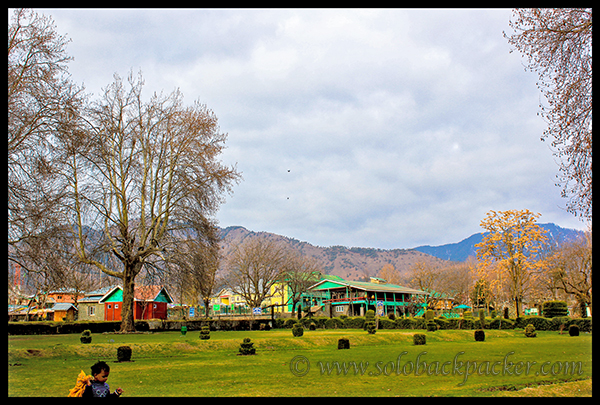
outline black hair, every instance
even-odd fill
[[[91,368],[92,375],[96,375],[99,374],[103,370],[108,373],[110,372],[110,368],[108,364],[103,361],[99,361],[92,365]]]

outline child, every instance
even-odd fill
[[[82,397],[119,397],[123,391],[121,388],[117,388],[114,393],[110,394],[109,386],[106,382],[109,376],[110,368],[107,363],[100,361],[91,366],[92,378],[88,382]]]

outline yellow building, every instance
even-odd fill
[[[217,314],[246,314],[252,311],[244,298],[240,295],[228,288],[224,288],[210,300],[211,310]],[[271,297],[264,300],[261,304],[261,308],[263,308],[263,312],[271,312],[270,308],[273,307],[273,313],[287,313],[291,312],[291,302],[288,302],[289,298],[288,289],[284,283],[276,283],[271,287],[270,292]]]

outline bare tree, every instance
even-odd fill
[[[505,34],[510,44],[528,58],[527,69],[539,73],[539,80],[537,84],[548,104],[541,104],[541,115],[548,123],[548,128],[544,133],[542,140],[549,137],[553,139],[551,144],[560,166],[559,184],[562,184],[562,196],[568,198],[567,210],[591,221],[592,217],[592,8],[560,9],[515,9],[510,25],[514,32],[510,37]]]
[[[182,295],[192,302],[197,302],[198,298],[204,303],[207,317],[211,297],[215,291],[220,258],[220,241],[218,228],[206,218],[202,218],[180,232],[184,234],[181,241],[167,259],[175,268],[174,274],[175,282],[179,284]]]
[[[67,64],[71,59],[66,52],[67,39],[57,33],[52,19],[29,10],[16,9],[8,27],[8,241],[13,245],[31,236],[51,235],[56,226],[61,223],[61,216],[64,212],[58,203],[64,195],[64,189],[57,180],[54,148],[56,139],[70,122],[68,116],[78,116],[83,100],[82,89],[74,85],[69,78]]]
[[[555,288],[567,294],[573,295],[579,304],[583,318],[587,315],[585,308],[589,306],[591,313],[592,307],[592,238],[591,231],[587,231],[584,237],[572,242],[564,243],[549,259],[548,272]]]
[[[116,74],[114,82],[105,89],[102,99],[92,105],[87,116],[87,125],[83,130],[73,131],[63,144],[65,167],[65,184],[71,191],[71,207],[77,232],[77,250],[81,261],[97,267],[107,275],[121,279],[123,286],[122,332],[134,331],[133,296],[135,279],[148,261],[157,256],[161,256],[168,247],[172,229],[192,216],[211,216],[216,210],[223,196],[240,177],[234,168],[226,167],[217,159],[223,149],[227,135],[219,132],[216,115],[204,105],[197,102],[189,107],[183,106],[181,93],[177,90],[167,96],[154,94],[147,102],[142,99],[143,81],[141,75],[136,78],[130,73],[127,84]],[[117,259],[119,266],[107,266],[107,253]],[[101,229],[101,236],[91,237],[90,229]]]
[[[236,293],[242,296],[251,308],[260,307],[264,300],[275,295],[274,285],[281,280],[285,257],[283,248],[265,238],[258,237],[247,239],[235,248],[229,260],[228,265],[227,285]]]
[[[285,286],[289,289],[289,299],[292,304],[292,318],[295,314],[297,304],[301,301],[301,297],[303,293],[307,292],[308,288],[319,280],[320,274],[316,260],[314,258],[304,256],[297,252],[290,251],[285,254],[281,277]],[[298,318],[302,317],[300,308],[298,311]]]

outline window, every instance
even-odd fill
[[[155,302],[153,305],[154,310],[155,309],[157,308],[157,304]]]
[[[112,304],[108,304],[107,307],[107,309],[112,309]]]
[[[95,308],[96,310],[95,305],[94,307],[93,305],[88,307],[88,315],[91,316],[95,316]]]
[[[336,306],[335,309],[336,312],[344,312],[344,306]]]
[[[119,309],[119,304],[115,304],[115,309]]]

